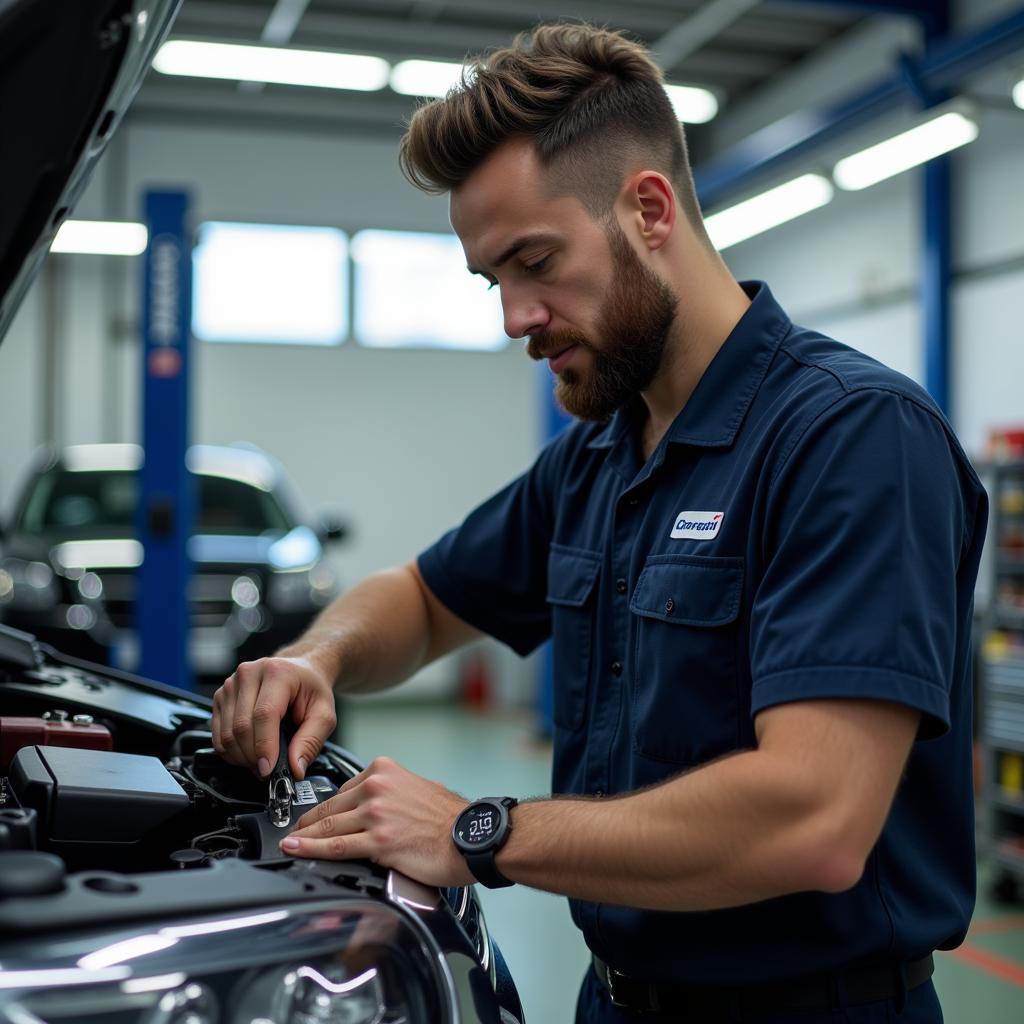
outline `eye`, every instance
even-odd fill
[[[529,274],[538,274],[543,272],[547,267],[550,257],[551,256],[546,256],[535,262],[524,265],[524,271]]]

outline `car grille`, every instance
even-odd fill
[[[197,573],[191,578],[189,588],[191,608],[190,620],[192,627],[219,627],[224,625],[235,607],[230,591],[239,574],[207,573]],[[135,628],[135,599],[137,591],[137,581],[134,573],[100,572],[99,576],[103,584],[104,604],[109,619],[116,628]]]

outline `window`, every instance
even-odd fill
[[[285,343],[334,346],[344,340],[348,332],[348,238],[342,231],[332,228],[211,222],[201,224],[193,259],[193,335],[204,341]]]
[[[460,243],[455,235],[366,229],[353,236],[351,249],[354,266],[354,337],[361,345],[380,348],[423,347],[491,351],[502,349],[507,344],[498,292],[488,292],[486,280],[469,274]]]

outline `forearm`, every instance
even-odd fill
[[[819,791],[793,771],[793,766],[762,751],[747,750],[651,789],[621,797],[597,799],[558,799],[521,805],[513,811],[513,833],[496,860],[500,870],[514,881],[577,898],[652,909],[694,911],[742,905],[801,890],[817,889],[838,891],[854,883],[860,867],[835,851],[844,849],[841,822],[821,808]]]
[[[303,636],[277,653],[284,657],[304,657],[344,692],[370,692],[396,685],[413,674],[429,660],[432,653],[430,616],[418,582],[408,566],[401,566],[373,574],[340,596],[322,612]]]

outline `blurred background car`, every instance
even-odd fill
[[[138,667],[139,647],[136,620],[137,569],[144,558],[136,523],[142,448],[129,444],[94,444],[41,450],[24,479],[9,520],[0,527],[0,621],[31,633],[69,654],[132,671]],[[188,548],[191,562],[189,661],[199,682],[215,685],[240,662],[266,656],[301,633],[314,615],[338,593],[337,575],[325,556],[325,546],[344,539],[350,530],[336,511],[311,520],[278,461],[256,447],[197,445],[188,450],[187,464],[196,488],[196,520]]]

